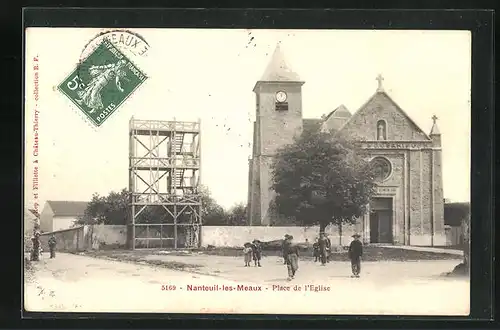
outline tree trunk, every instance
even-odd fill
[[[319,227],[319,231],[320,233],[324,233],[326,228],[328,224],[327,222],[320,222]]]
[[[339,233],[339,246],[342,246],[342,238],[343,234],[342,230],[343,230],[342,222],[340,221],[338,225]]]

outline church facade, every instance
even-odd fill
[[[378,87],[375,92],[361,108],[353,114],[344,106],[340,106],[322,119],[303,119],[302,114],[302,86],[304,82],[288,66],[278,45],[262,78],[255,84],[254,91],[256,98],[256,120],[254,124],[253,149],[252,156],[249,160],[249,175],[248,214],[250,224],[268,226],[274,223],[273,215],[269,208],[274,196],[271,186],[271,164],[278,148],[293,142],[293,138],[308,125],[319,125],[321,130],[334,132],[361,142],[369,161],[376,162],[380,170],[376,192],[372,198],[366,214],[357,220],[356,228],[362,236],[364,243],[406,245],[437,246],[445,245],[441,136],[436,123],[437,117],[431,118],[434,122],[429,134],[425,133],[384,90],[381,76],[377,77]]]

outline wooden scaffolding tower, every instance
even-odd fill
[[[196,248],[200,246],[200,240],[202,217],[202,206],[201,195],[199,191],[201,162],[201,141],[200,122],[161,121],[141,120],[131,118],[129,126],[129,185],[130,197],[128,231],[128,244],[131,249],[142,248]]]

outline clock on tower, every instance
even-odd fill
[[[284,111],[288,110],[287,96],[286,92],[282,91],[281,91],[276,92],[275,100],[276,98],[275,107],[276,111]]]

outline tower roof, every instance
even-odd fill
[[[260,81],[268,81],[289,82],[293,82],[300,81],[299,75],[293,71],[286,61],[282,51],[279,43],[278,43],[273,54],[271,59]]]
[[[430,135],[439,135],[441,134],[437,125],[437,116],[434,115],[432,118],[433,122],[433,125],[431,129]]]

